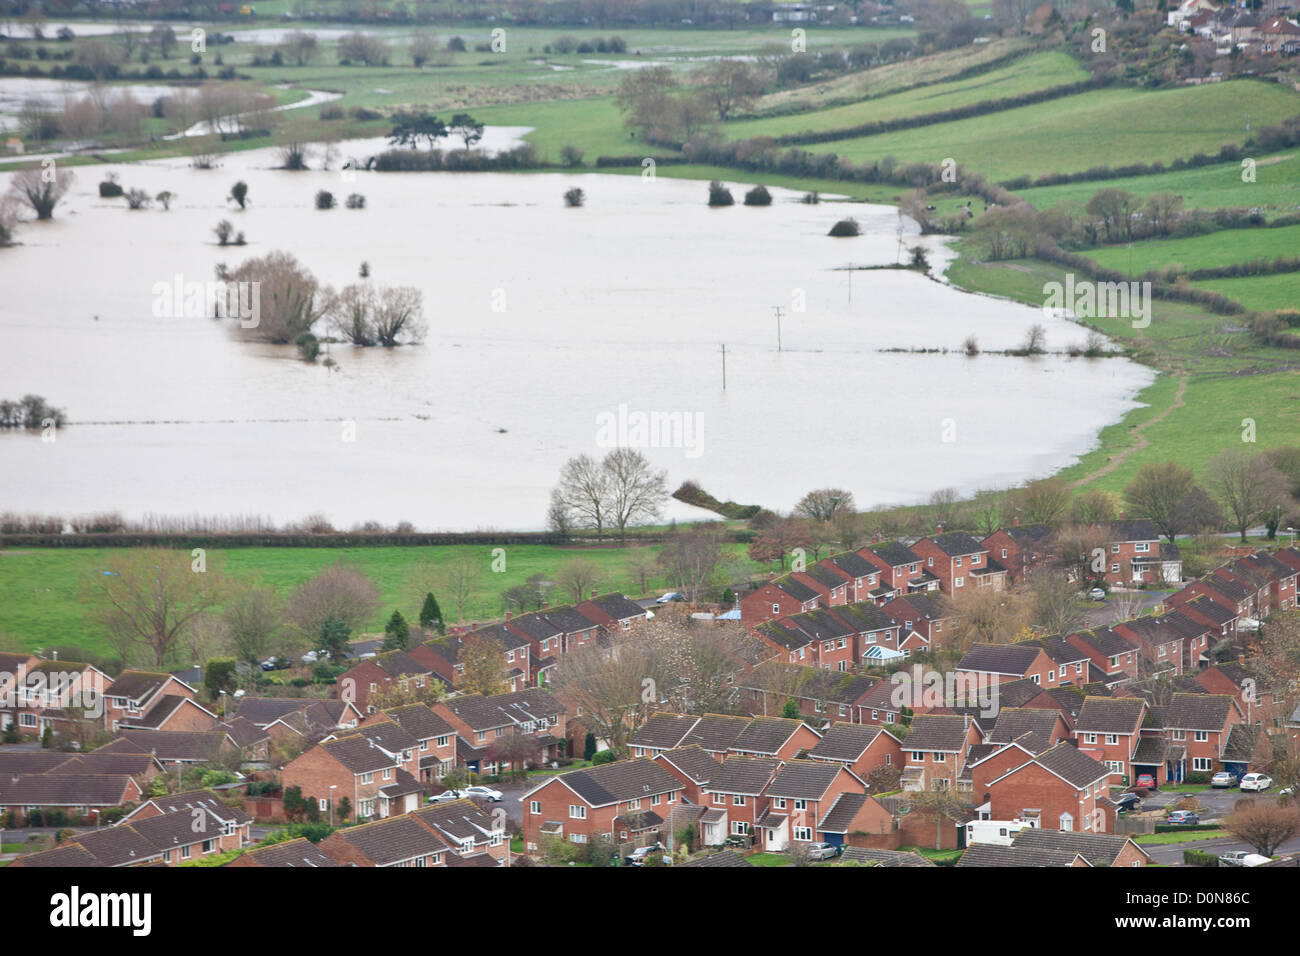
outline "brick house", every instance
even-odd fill
[[[894,815],[873,796],[850,790],[843,790],[820,817],[817,832],[817,840],[839,846],[867,846],[876,841],[895,842],[889,838],[894,836]],[[844,857],[849,858],[846,850]]]
[[[947,789],[956,789],[956,781],[965,765],[968,749],[981,742],[979,730],[973,720],[964,715],[920,714],[913,718],[910,729],[903,742],[903,754],[905,761],[902,782],[903,789],[909,791]]]
[[[688,735],[700,721],[700,717],[693,715],[662,713],[655,713],[643,724],[628,737],[628,745],[632,757],[653,757],[660,753],[680,748]]]
[[[436,680],[448,685],[444,676],[427,663],[422,663],[404,651],[394,650],[356,663],[339,677],[336,684],[338,699],[354,706],[363,716],[373,713],[377,708],[370,703],[370,695],[381,688],[412,686],[417,689],[427,686],[429,681]],[[454,672],[454,660],[443,664],[442,673]]]
[[[372,867],[431,867],[448,865],[451,848],[439,835],[409,815],[392,818],[337,830],[319,844],[320,851],[343,866]]]
[[[1126,785],[1137,777],[1132,764],[1141,738],[1141,729],[1148,710],[1146,701],[1139,697],[1120,698],[1090,696],[1085,699],[1084,706],[1075,727],[1076,743],[1079,750],[1105,765],[1112,775],[1111,782]]]
[[[208,788],[164,796],[148,798],[120,821],[118,825],[129,825],[159,847],[165,864],[243,848],[251,842],[252,819],[241,809],[227,806],[215,791]]]
[[[305,837],[300,837],[280,843],[251,849],[225,866],[232,868],[260,867],[283,868],[330,868],[342,866],[338,862],[322,853],[319,848]]]
[[[1068,635],[1066,639],[1080,651],[1087,655],[1090,673],[1094,679],[1111,687],[1138,678],[1138,644],[1109,627],[1102,626],[1085,631],[1081,631]]]
[[[472,773],[499,773],[501,762],[493,746],[513,734],[528,737],[535,744],[539,760],[549,760],[561,755],[565,746],[567,717],[564,705],[547,690],[533,688],[516,692],[490,696],[472,695],[450,698],[433,706],[433,711],[455,729],[460,738],[456,745],[457,760]]]
[[[1006,570],[1002,565],[989,557],[989,551],[980,541],[965,533],[956,532],[924,537],[910,547],[924,562],[924,569],[939,578],[941,592],[951,597],[963,593],[966,587],[989,587],[995,590],[1002,590],[1006,583]]]
[[[697,805],[704,805],[703,792],[719,771],[721,764],[716,758],[697,745],[690,745],[669,750],[656,752],[652,759],[679,779],[684,785],[682,800]]]
[[[894,589],[882,588],[882,570],[857,552],[850,551],[832,555],[818,564],[841,574],[848,583],[847,596],[847,603],[866,602],[876,603],[887,594],[892,594]]]
[[[1112,585],[1125,586],[1137,583],[1153,584],[1178,583],[1181,579],[1181,562],[1175,549],[1165,549],[1169,552],[1163,555],[1159,534],[1149,520],[1121,520],[1110,523],[1106,530],[1107,546],[1105,580]]]
[[[1167,759],[1170,779],[1181,782],[1188,773],[1209,774],[1223,769],[1223,754],[1233,726],[1243,722],[1243,713],[1232,695],[1175,693],[1167,706],[1152,708],[1153,725],[1161,729],[1169,742]]]
[[[176,698],[194,700],[197,695],[194,688],[169,673],[125,670],[104,690],[104,729],[115,733],[120,727],[139,726],[150,719],[157,720],[156,706],[164,705],[164,711],[174,704]],[[150,726],[146,729],[189,730],[201,730],[206,728]],[[213,714],[208,727],[217,721]],[[169,704],[165,698],[173,698]]]
[[[103,699],[105,691],[112,681],[104,672],[88,663],[55,660],[43,661],[34,656],[21,654],[0,654],[0,729],[7,728],[11,722],[17,722],[21,734],[40,737],[47,728],[56,729],[84,711],[94,711]],[[68,706],[75,709],[69,713],[63,712]]]
[[[866,783],[841,764],[804,760],[792,760],[785,764],[767,787],[764,800],[765,809],[756,822],[755,829],[759,844],[768,851],[784,851],[793,843],[810,843],[818,840],[823,818],[844,792],[866,794]]]
[[[746,593],[739,600],[742,621],[747,624],[757,624],[774,619],[814,610],[819,607],[820,593],[791,575],[785,575]]]
[[[1181,600],[1174,602],[1179,595],[1172,596],[1166,601],[1167,605],[1196,622],[1206,625],[1210,629],[1211,647],[1217,640],[1228,639],[1235,639],[1237,631],[1237,612],[1227,607],[1204,594],[1189,595]]]
[[[0,778],[0,813],[12,812],[17,826],[25,826],[28,818],[34,811],[62,811],[73,825],[96,824],[102,810],[132,804],[140,799],[142,790],[136,779],[127,774],[43,772],[45,773],[7,774]]]
[[[840,763],[864,781],[877,766],[903,767],[903,742],[881,725],[838,722],[831,725],[807,755],[810,760]]]
[[[1249,617],[1252,610],[1249,591],[1235,580],[1221,578],[1212,574],[1186,585],[1182,589],[1166,599],[1166,606],[1181,610],[1195,598],[1204,597],[1229,613],[1233,620],[1232,633],[1235,634],[1242,619]]]
[[[925,563],[922,557],[912,549],[898,542],[886,542],[857,550],[858,554],[882,571],[882,592],[874,595],[879,603],[884,603],[898,595],[939,589],[939,578],[924,567]]]
[[[903,649],[903,635],[900,627],[883,608],[870,602],[857,602],[837,607],[828,613],[849,627],[856,635],[856,648],[855,663],[866,664],[871,661],[877,650],[882,649],[892,652],[907,653]]]
[[[972,644],[959,663],[956,671],[959,678],[963,677],[988,680],[997,683],[1027,678],[1042,687],[1055,686],[1057,666],[1041,645],[1027,642],[1001,645],[993,644]]]
[[[678,803],[686,785],[656,761],[642,758],[621,761],[552,776],[528,790],[519,798],[523,808],[523,833],[526,852],[539,850],[544,836],[575,843],[586,843],[601,837],[626,842],[635,830],[647,842],[661,832],[668,815]]]
[[[1101,832],[1066,831],[1055,829],[1024,828],[1017,833],[1012,846],[1023,849],[1030,848],[1076,853],[1094,867],[1142,867],[1154,862],[1146,851],[1127,836]]]
[[[319,810],[329,812],[332,799],[336,805],[347,797],[355,819],[383,818],[405,812],[412,802],[418,807],[421,790],[415,777],[403,767],[403,752],[387,749],[378,742],[374,734],[353,733],[348,736],[323,741],[288,763],[282,771],[281,780],[284,787],[300,787],[303,797],[317,802]]]
[[[1239,563],[1243,568],[1248,569],[1262,576],[1268,582],[1269,596],[1269,605],[1272,610],[1284,611],[1296,607],[1296,590],[1300,569],[1291,567],[1274,555],[1262,551],[1242,558]]]
[[[1163,619],[1152,617],[1143,617],[1134,620],[1116,623],[1112,629],[1137,644],[1139,651],[1139,676],[1144,677],[1163,672],[1169,676],[1179,676],[1183,670],[1184,650],[1184,637],[1179,631]]]
[[[1068,742],[1062,742],[991,781],[988,786],[991,819],[1002,820],[1021,819],[1044,829],[1106,833],[1113,832],[1114,809],[1108,798],[1109,769]]]
[[[826,670],[847,671],[857,663],[857,631],[838,616],[823,609],[781,619],[778,623],[785,629],[803,632],[816,646],[812,665]]]
[[[578,612],[591,621],[602,626],[611,633],[628,632],[648,619],[646,611],[621,593],[615,592],[599,596],[593,592],[592,598],[577,605]]]
[[[881,609],[899,628],[900,650],[907,652],[903,646],[912,634],[918,635],[926,648],[941,648],[952,629],[952,610],[949,602],[938,593],[917,592],[899,597],[883,605]]]
[[[706,845],[722,844],[728,836],[752,836],[755,832],[755,825],[768,807],[764,798],[768,788],[782,767],[782,762],[774,758],[728,756],[712,775],[708,784],[701,789],[701,804],[713,811],[704,819],[705,831],[702,835]]]
[[[1071,724],[1060,710],[1044,708],[1022,708],[1000,707],[996,721],[983,742],[996,745],[1011,743],[1028,735],[1032,740],[1025,742],[1037,752],[1042,752],[1064,739],[1069,739],[1072,734]]]
[[[441,804],[431,805],[410,813],[410,817],[440,837],[457,857],[470,858],[481,855],[488,856],[497,866],[508,861],[509,850],[504,826],[495,826],[491,817],[480,806],[468,799],[458,799]]]
[[[457,746],[458,730],[426,704],[414,703],[387,709],[366,719],[365,725],[370,726],[389,721],[396,723],[415,740],[416,767],[412,767],[408,764],[405,768],[425,784],[439,781],[457,765]]]
[[[770,757],[785,761],[791,760],[801,753],[814,747],[821,737],[820,733],[801,720],[772,717],[755,717],[740,732],[731,743],[727,751],[729,755]]]
[[[814,564],[801,571],[794,571],[790,576],[795,580],[803,584],[819,595],[819,607],[825,608],[841,605],[848,602],[849,577],[834,567],[826,567],[820,564]]]
[[[789,663],[810,666],[817,666],[820,644],[807,632],[783,622],[774,620],[769,620],[751,626],[751,633],[768,649]]]
[[[1040,646],[1052,661],[1055,671],[1046,675],[1043,686],[1062,686],[1067,684],[1079,686],[1090,682],[1090,655],[1062,636],[1052,635],[1024,642],[1024,644]]]
[[[464,671],[459,659],[459,649],[464,642],[477,639],[490,641],[499,646],[502,657],[502,670],[508,692],[522,691],[534,683],[534,663],[531,656],[532,646],[529,640],[504,624],[496,623],[475,630],[463,638],[450,636],[444,641],[435,642],[427,646],[454,664],[458,678]],[[448,648],[444,653],[435,649],[443,647]],[[450,649],[455,644],[456,650]]]
[[[1212,645],[1218,640],[1216,629],[1176,609],[1161,616],[1162,620],[1175,630],[1183,639],[1183,671],[1193,673],[1200,669],[1209,665]]]
[[[993,558],[1007,570],[1008,579],[1013,582],[1023,580],[1033,568],[1040,565],[1049,558],[1053,541],[1053,534],[1047,526],[1039,524],[1000,529],[982,540],[982,544]]]

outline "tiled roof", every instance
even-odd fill
[[[446,852],[448,848],[444,841],[409,816],[398,816],[376,822],[338,830],[335,835],[356,848],[378,866],[382,866],[436,853]]]
[[[629,746],[656,749],[671,749],[677,747],[698,722],[699,716],[662,713],[655,713],[628,739]]]
[[[1044,753],[1035,758],[1035,762],[1057,775],[1076,788],[1081,789],[1107,777],[1109,772],[1106,766],[1079,751],[1076,747],[1063,740]]]
[[[708,784],[716,774],[721,766],[715,758],[697,745],[692,745],[662,752],[659,756],[661,760],[666,761],[697,784]]]
[[[916,563],[920,563],[921,559],[914,551],[898,542],[888,542],[871,546],[868,550],[892,567],[899,567]]]
[[[988,740],[991,743],[1010,743],[1025,734],[1036,734],[1044,740],[1050,740],[1057,724],[1062,718],[1058,711],[1038,708],[1001,708]]]
[[[655,762],[644,758],[621,761],[562,774],[557,777],[570,787],[592,806],[601,806],[681,790],[684,786],[677,778]]]
[[[824,732],[823,736],[808,753],[809,758],[851,762],[856,761],[884,729],[879,725],[837,722]]]
[[[1149,520],[1140,519],[1136,520],[1112,521],[1108,527],[1107,538],[1112,543],[1139,542],[1158,541],[1159,535],[1154,526]]]
[[[705,714],[682,743],[683,746],[698,745],[707,751],[716,753],[725,751],[731,747],[739,735],[750,724],[750,718],[727,715]]]
[[[172,675],[166,673],[128,670],[122,672],[104,692],[105,697],[119,697],[134,701],[139,701],[154,693],[168,681],[172,679]]]
[[[753,866],[744,857],[732,851],[724,850],[699,857],[678,866],[681,867],[748,867]]]
[[[824,798],[827,791],[839,774],[847,772],[840,765],[821,761],[801,760],[790,760],[779,772],[768,788],[768,795],[793,799],[819,800]]]
[[[956,867],[1070,867],[1080,854],[1073,851],[1025,846],[1005,846],[997,844],[977,843],[967,849],[957,863]]]
[[[788,574],[771,582],[776,586],[801,602],[811,601],[819,596],[817,591],[797,580],[792,575]]]
[[[322,853],[317,846],[304,837],[300,837],[285,842],[249,850],[244,856],[255,861],[259,866],[281,868],[320,868],[341,867],[339,863]]]
[[[1085,699],[1075,727],[1076,733],[1084,732],[1129,734],[1134,732],[1141,722],[1146,706],[1143,698],[1113,698],[1090,696]]]
[[[19,775],[16,779],[10,776],[0,777],[0,806],[83,806],[96,807],[121,805],[127,798],[127,789],[131,784],[131,777],[125,774],[79,773],[56,774],[55,773]]]
[[[775,754],[783,744],[787,742],[803,724],[802,720],[794,719],[763,717],[755,717],[740,733],[731,744],[731,749],[758,754]]]
[[[1077,632],[1074,636],[1103,656],[1112,657],[1131,652],[1136,650],[1136,645],[1129,639],[1108,627],[1102,626],[1090,630]]]
[[[564,714],[564,708],[555,697],[548,692],[537,687],[522,691],[485,697],[474,695],[450,699],[444,702],[445,706],[475,731],[486,730],[560,716]]]
[[[961,532],[952,532],[932,536],[929,540],[950,557],[958,557],[987,551],[983,544],[977,539],[968,534]]]
[[[780,767],[780,762],[774,758],[738,757],[733,756],[727,758],[713,775],[705,789],[711,792],[756,795],[762,793]]]
[[[1165,727],[1171,729],[1217,731],[1223,730],[1235,702],[1234,698],[1227,695],[1193,694],[1174,693],[1165,713]]]
[[[1024,675],[1043,650],[1040,646],[1025,644],[973,644],[965,654],[957,667],[961,670],[976,671],[1003,674]]]
[[[887,867],[933,867],[938,865],[916,852],[864,848],[858,847],[846,847],[841,855],[841,860],[856,863]]]
[[[922,751],[961,752],[966,748],[967,728],[967,719],[961,716],[934,714],[922,714],[914,717],[909,731],[904,741],[905,749],[911,751]]]
[[[1121,852],[1131,841],[1128,837],[1121,835],[1075,831],[1066,832],[1039,828],[1021,828],[1014,840],[1014,847],[1062,851],[1083,856],[1093,866],[1112,866]]]

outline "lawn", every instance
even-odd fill
[[[1021,176],[1036,177],[1047,173],[1084,171],[1096,166],[1138,162],[1169,161],[1247,139],[1247,120],[1255,127],[1274,123],[1300,112],[1300,96],[1277,85],[1248,79],[1217,84],[1160,90],[1109,88],[969,119],[809,147],[812,151],[834,153],[855,163],[893,156],[899,163],[936,163],[949,156],[965,169],[985,174],[999,181]]]
[[[780,867],[790,865],[790,861],[783,855],[774,853],[757,853],[745,858],[748,863],[753,866],[768,867]]]
[[[725,125],[722,130],[731,138],[781,135],[846,128],[861,124],[941,112],[988,100],[1001,99],[1085,80],[1089,74],[1071,57],[1061,52],[1043,52],[1026,56],[1006,66],[960,80],[932,84],[876,98],[807,113],[732,122]]]
[[[1300,273],[1281,273],[1271,275],[1242,278],[1200,280],[1192,283],[1193,286],[1219,292],[1249,309],[1262,311],[1300,308]],[[1298,247],[1294,245],[1288,250],[1277,250],[1276,254],[1295,254]]]
[[[1217,839],[1231,835],[1228,831],[1221,829],[1211,829],[1209,830],[1194,830],[1186,832],[1173,832],[1146,834],[1134,837],[1134,841],[1141,845],[1166,845]]]
[[[1084,252],[1105,268],[1119,271],[1137,277],[1149,270],[1157,270],[1172,266],[1188,271],[1296,254],[1300,247],[1300,225],[1275,228],[1256,228],[1225,230],[1202,236],[1135,242],[1131,246],[1115,245]],[[1207,280],[1206,287],[1214,288],[1214,281]],[[1256,276],[1246,280],[1235,281],[1253,282]]]
[[[1144,405],[1100,432],[1097,447],[1081,457],[1080,462],[1058,473],[1065,480],[1120,492],[1142,464],[1174,459],[1200,472],[1208,460],[1224,448],[1240,444],[1245,419],[1254,419],[1258,450],[1300,442],[1300,372],[1294,371],[1295,354],[1258,345],[1230,319],[1181,302],[1154,301],[1151,326],[1137,331],[1124,319],[1095,319],[1092,324],[1125,344],[1133,355],[1166,372],[1136,397]],[[969,247],[963,246],[963,253],[948,272],[958,287],[1010,297],[1033,304],[1041,304],[1043,282],[1063,279],[1060,267],[1032,260],[983,263],[968,257]],[[1158,421],[1153,421],[1174,403],[1181,375],[1187,375],[1183,404]],[[1112,464],[1113,470],[1095,474]],[[1152,422],[1137,434],[1134,429]]]
[[[1260,208],[1271,214],[1300,211],[1300,154],[1290,152],[1257,157],[1254,182],[1243,182],[1241,163],[1221,163],[1151,175],[1074,183],[1017,190],[1017,195],[1042,210],[1060,203],[1083,204],[1102,188],[1116,188],[1144,197],[1157,193],[1173,193],[1183,197],[1185,207],[1191,209],[1244,208]]]
[[[420,602],[406,596],[408,572],[420,562],[444,560],[457,551],[475,551],[483,556],[483,574],[465,607],[466,620],[497,618],[502,613],[500,594],[539,572],[549,579],[564,561],[579,556],[597,563],[603,573],[602,589],[640,594],[627,569],[627,560],[634,547],[574,548],[543,545],[514,545],[504,549],[504,571],[491,572],[492,549],[464,546],[344,548],[239,548],[208,551],[208,562],[224,562],[228,571],[240,576],[256,577],[285,593],[328,565],[340,560],[359,567],[374,581],[381,595],[380,609],[368,629],[379,633],[395,607],[411,622],[417,621]],[[113,656],[106,643],[84,617],[93,603],[94,581],[106,565],[107,551],[99,549],[56,549],[0,550],[0,631],[10,643],[27,650],[45,649],[53,645],[78,646],[95,655]],[[749,574],[760,570],[746,557],[744,545],[730,545],[738,574]],[[448,623],[456,621],[456,607],[450,594],[437,595]],[[661,578],[650,583],[656,595],[667,587]],[[564,602],[559,594],[552,595],[553,606]]]

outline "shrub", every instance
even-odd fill
[[[1183,855],[1183,861],[1185,866],[1210,867],[1219,867],[1219,861],[1216,855],[1205,851],[1194,849],[1185,849]]]
[[[99,183],[99,194],[101,198],[114,198],[122,196],[124,192],[123,188],[116,181],[112,173],[109,178]]]
[[[570,145],[563,147],[560,154],[563,165],[569,168],[575,168],[581,165],[585,151],[577,148]]]
[[[148,193],[141,189],[137,188],[133,188],[126,191],[124,195],[129,209],[134,210],[138,210],[146,208],[151,203],[151,198]]]
[[[711,207],[719,207],[730,206],[734,204],[734,199],[729,189],[719,181],[715,180],[709,183],[709,194],[708,205]]]
[[[326,190],[319,190],[315,197],[315,208],[319,210],[328,210],[334,208],[335,204],[335,199],[332,193]]]
[[[816,191],[811,192],[807,193],[801,198],[801,202],[805,204],[820,204],[820,194]]]
[[[860,226],[856,219],[850,217],[836,222],[829,231],[828,235],[834,237],[852,237],[860,235]]]
[[[746,192],[744,199],[744,205],[749,206],[769,206],[772,202],[772,198],[770,193],[764,185],[758,185]]]
[[[370,121],[382,118],[382,113],[374,110],[362,107],[355,107],[350,110],[349,115],[354,119],[360,121]]]
[[[616,755],[612,748],[595,753],[591,759],[591,765],[601,765],[614,762],[616,759]]]
[[[564,193],[564,199],[566,206],[574,208],[583,206],[585,201],[585,192],[580,188],[575,187],[568,190]]]
[[[295,343],[303,360],[309,362],[314,362],[320,353],[320,348],[319,341],[315,335],[309,332],[304,332],[297,337]]]
[[[963,347],[965,354],[969,357],[977,357],[980,351],[975,335],[970,335],[964,340]]]
[[[334,121],[344,119],[345,115],[343,108],[337,105],[329,105],[324,107],[320,110],[319,117],[323,121]]]
[[[346,208],[351,209],[364,209],[366,202],[364,195],[355,193],[349,195],[345,201]]]
[[[222,246],[228,245],[234,232],[233,224],[227,220],[221,220],[213,230],[218,240],[218,244]]]

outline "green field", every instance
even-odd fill
[[[1300,112],[1300,95],[1275,84],[1241,80],[1217,84],[1152,91],[1123,88],[1109,88],[969,119],[809,147],[812,151],[834,153],[855,163],[893,156],[897,161],[935,164],[950,156],[963,168],[1000,180],[1023,176],[1035,177],[1052,172],[1076,172],[1102,165],[1173,160],[1246,140],[1247,114],[1254,126],[1276,123]]]
[[[1134,242],[1132,246],[1116,245],[1084,252],[1103,267],[1139,276],[1147,271],[1174,266],[1187,271],[1298,254],[1300,250],[1300,225],[1275,228],[1261,228],[1225,230],[1202,236],[1185,238]],[[1251,279],[1238,281],[1255,282]]]
[[[1185,207],[1190,209],[1245,208],[1260,208],[1271,214],[1300,211],[1300,156],[1293,152],[1257,157],[1254,183],[1243,182],[1241,163],[1223,163],[1152,175],[1075,183],[1018,190],[1017,195],[1043,210],[1061,203],[1084,203],[1102,188],[1116,188],[1144,197],[1157,193],[1174,193],[1183,197]]]
[[[1192,286],[1218,292],[1240,303],[1249,309],[1263,311],[1286,309],[1300,309],[1300,273],[1282,273],[1272,275],[1244,278],[1212,279],[1193,282]],[[1296,246],[1291,246],[1288,254],[1296,254]]]
[[[340,560],[361,568],[375,583],[381,595],[381,607],[370,627],[378,633],[395,608],[411,621],[418,619],[419,601],[405,600],[408,572],[419,563],[445,559],[458,552],[471,551],[482,555],[484,572],[465,609],[466,620],[500,618],[502,611],[500,596],[506,588],[524,583],[529,576],[540,573],[550,578],[564,561],[578,556],[598,563],[604,576],[600,587],[639,596],[640,589],[628,573],[627,560],[634,547],[569,548],[544,545],[515,545],[505,548],[505,571],[491,572],[491,548],[463,546],[346,548],[259,548],[209,549],[208,561],[224,562],[226,570],[239,576],[257,577],[285,594],[318,571]],[[0,631],[10,643],[29,651],[63,644],[80,647],[91,653],[112,657],[109,647],[82,616],[92,605],[95,578],[106,568],[107,553],[99,549],[0,550]],[[748,575],[761,570],[746,557],[744,545],[730,546],[736,575]],[[454,624],[457,612],[451,594],[438,594],[446,621]],[[662,577],[651,582],[651,590],[658,594],[668,587]],[[554,593],[551,604],[567,603],[561,594]]]
[[[784,135],[846,128],[861,124],[929,114],[963,107],[987,100],[1002,99],[1088,79],[1088,74],[1072,57],[1060,52],[1043,52],[1024,57],[1007,66],[961,80],[933,84],[851,104],[805,113],[727,123],[722,129],[731,138]]]

